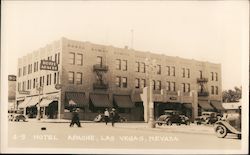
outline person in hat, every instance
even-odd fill
[[[106,125],[107,125],[108,121],[109,121],[109,117],[110,115],[108,109],[106,108],[104,112],[104,117]]]
[[[116,123],[117,113],[116,111],[113,107],[112,110],[110,113],[110,118],[112,123],[112,127],[114,127],[115,121]]]
[[[75,123],[78,127],[81,127],[79,116],[78,111],[77,109],[73,109],[72,117],[70,125],[70,127],[73,127]]]

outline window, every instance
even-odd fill
[[[69,84],[74,84],[74,72],[68,72],[68,80]]]
[[[200,69],[199,74],[200,78],[203,78],[203,75],[201,70]]]
[[[175,67],[174,66],[170,67],[172,68],[172,76],[175,76]]]
[[[185,92],[185,83],[183,83],[182,82],[181,87],[182,92]]]
[[[52,77],[51,79],[51,74],[49,74],[49,85],[51,85]]]
[[[187,69],[187,78],[190,78],[190,69]]]
[[[169,91],[170,91],[170,82],[168,80],[166,83],[166,90]]]
[[[167,76],[170,76],[170,66],[167,66]]]
[[[59,71],[57,74],[57,84],[59,84]]]
[[[47,80],[46,85],[49,85],[49,73],[47,76]]]
[[[188,83],[185,85],[187,86],[186,91],[189,92],[190,92],[190,84]]]
[[[36,82],[34,77],[33,82],[33,88],[34,90],[36,86]]]
[[[42,84],[42,77],[41,75],[39,83],[41,88]]]
[[[60,53],[58,53],[58,64],[60,64]]]
[[[58,74],[54,73],[54,84],[56,84],[56,81],[57,77],[56,79],[57,75]],[[40,76],[40,80],[41,82],[41,78]]]
[[[140,66],[139,62],[136,62],[136,72],[140,72]]]
[[[36,61],[34,64],[34,72],[36,72]]]
[[[144,62],[142,62],[140,68],[141,66],[141,72],[144,73],[146,72],[146,66]]]
[[[157,65],[156,68],[157,66],[157,74],[161,74],[161,65]]]
[[[156,84],[155,80],[152,80],[152,84],[153,90],[156,90]]]
[[[214,94],[214,86],[211,86],[211,94]]]
[[[78,72],[76,76],[76,84],[82,84],[82,73]]]
[[[182,68],[182,77],[185,77],[185,68]]]
[[[142,88],[146,87],[146,80],[145,79],[141,79],[141,86]]]
[[[97,56],[97,64],[101,66],[102,66],[103,61],[102,63],[102,57],[101,56]]]
[[[218,81],[218,73],[215,73],[215,80]]]
[[[214,79],[214,74],[215,73],[211,72],[211,81],[215,80]]]
[[[116,59],[116,68],[117,70],[121,70],[121,60],[120,59]]]
[[[23,92],[25,89],[25,82],[23,81],[22,88]]]
[[[19,68],[18,73],[18,77],[21,77],[22,70],[23,69]]]
[[[121,77],[117,76],[116,79],[116,85],[117,87],[121,87]]]
[[[83,55],[81,54],[77,54],[76,60],[76,64],[82,66],[83,64]]]
[[[75,63],[75,53],[69,53],[69,64],[74,65]]]
[[[176,87],[175,82],[171,82],[171,91],[176,91]]]
[[[161,81],[157,81],[156,84],[156,90],[161,90]]]
[[[20,82],[18,82],[18,91],[20,91]]]
[[[39,62],[37,60],[36,66],[37,64],[36,68],[37,72],[39,70],[38,65],[39,67]]]
[[[127,88],[127,79],[128,78],[124,77],[122,79],[122,84],[123,88]]]
[[[27,90],[29,90],[29,80],[26,82],[28,82],[27,85]]]
[[[26,66],[24,66],[23,69],[23,76],[27,75],[26,74]]]
[[[122,63],[122,67],[123,71],[127,71],[127,60],[123,60]]]
[[[55,61],[57,64],[57,52],[55,55]]]
[[[218,95],[218,85],[217,87],[216,85],[215,90],[216,95]]]
[[[140,88],[140,79],[136,78],[135,81],[135,88]]]

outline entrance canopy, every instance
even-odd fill
[[[36,106],[36,103],[37,105],[39,101],[39,97],[37,96],[33,96],[27,106],[28,107]]]
[[[22,102],[18,105],[18,108],[26,108],[28,103],[30,102],[31,98],[32,97],[29,97],[27,98]]]
[[[65,106],[68,107],[73,105],[69,103],[74,103],[74,106],[79,107],[84,107],[85,104],[86,106],[86,100],[85,93],[79,92],[66,92],[66,99]]]
[[[223,107],[221,102],[219,101],[211,101],[212,106],[213,106],[218,110],[225,110],[225,108]]]
[[[43,99],[40,103],[40,107],[46,107],[55,100]]]
[[[213,110],[214,109],[210,104],[208,101],[203,101],[199,100],[198,103],[198,104],[202,109],[207,110]]]
[[[95,107],[112,107],[112,105],[109,100],[108,94],[90,94],[90,98]]]
[[[131,99],[129,95],[114,95],[114,100],[118,107],[123,108],[131,108],[135,106]]]

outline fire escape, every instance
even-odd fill
[[[208,83],[208,78],[207,78],[199,77],[201,78],[197,78],[197,82],[200,87],[199,91],[198,92],[198,96],[201,97],[205,97],[209,96],[209,92],[207,91],[206,86],[205,88],[207,81]]]
[[[100,64],[97,64],[93,66],[93,70],[96,74],[98,76],[96,76],[97,78],[95,83],[93,83],[93,89],[96,90],[96,89],[107,90],[108,88],[108,83],[105,83],[103,78],[105,73],[108,71],[108,66]]]

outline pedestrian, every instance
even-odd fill
[[[112,124],[112,126],[113,128],[116,121],[117,117],[117,113],[115,109],[113,107],[112,110],[110,113],[110,117]]]
[[[109,121],[109,117],[110,115],[108,109],[106,108],[104,112],[104,117],[106,125],[107,125],[108,121]]]
[[[70,127],[73,127],[75,123],[78,127],[81,127],[79,116],[79,115],[76,109],[74,109],[72,115],[71,124],[70,122]]]

